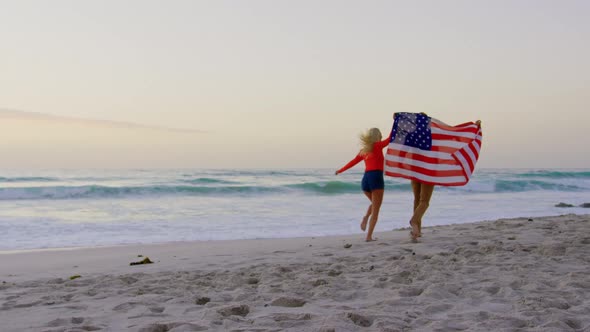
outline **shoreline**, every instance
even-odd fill
[[[407,229],[376,233],[377,242],[365,243],[363,234],[341,236],[184,242],[85,248],[45,249],[24,252],[0,253],[0,320],[8,331],[36,331],[123,330],[147,332],[154,331],[240,330],[279,331],[399,331],[403,330],[536,331],[580,331],[590,328],[590,215],[569,215],[507,219],[424,227],[424,236],[418,244],[411,243]],[[148,256],[155,264],[129,266]]]
[[[194,240],[186,240],[154,242],[149,242],[145,243],[139,242],[128,243],[81,246],[63,247],[30,248],[18,249],[0,249],[0,256],[25,253],[38,253],[56,251],[56,252],[78,250],[102,249],[117,248],[137,247],[187,245],[199,243],[229,242],[240,241],[255,241],[278,240],[313,239],[320,238],[346,238],[364,234],[359,231],[358,233],[327,235],[308,236],[304,235],[300,236],[292,236],[268,238],[252,238],[230,239]],[[464,225],[501,220],[536,218],[558,217],[568,215],[590,215],[590,213],[573,213],[559,213],[540,216],[513,216],[503,217],[498,219],[451,223],[447,224],[437,224],[433,226],[426,227],[438,227]],[[395,227],[390,230],[384,231],[376,231],[376,233],[388,233],[392,231],[401,231],[409,229],[409,227]],[[387,222],[382,220],[381,223]]]

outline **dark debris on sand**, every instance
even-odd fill
[[[136,265],[149,264],[153,264],[153,261],[150,260],[149,257],[145,257],[143,260],[135,262],[131,262],[130,265],[131,266]]]

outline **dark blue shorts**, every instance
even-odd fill
[[[371,171],[368,171],[364,173],[362,180],[362,190],[366,192],[370,192],[374,190],[384,189],[384,178],[383,171],[379,170],[375,170]]]

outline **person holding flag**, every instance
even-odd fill
[[[385,156],[385,175],[410,179],[414,195],[413,214],[410,220],[411,231],[410,235],[414,242],[421,236],[422,218],[428,208],[435,185],[452,186],[461,186],[467,184],[473,172],[480,153],[482,138],[481,121],[469,122],[454,126],[448,125],[423,113],[394,113],[394,123],[387,152]]]

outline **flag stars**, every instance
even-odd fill
[[[397,134],[396,142],[406,147],[402,151],[409,152],[407,159],[414,160],[412,155],[420,155],[420,150],[426,150],[431,151],[435,148],[434,143],[438,141],[432,141],[432,134],[431,125],[433,120],[429,117],[422,114],[412,113],[398,113],[399,122],[398,127],[394,126]],[[479,149],[481,143],[475,142],[468,147],[472,150],[460,150],[464,158],[471,158],[471,164],[462,163],[455,158],[453,159],[459,163],[458,165],[466,172],[466,181],[468,181],[479,155],[474,151]],[[396,174],[398,168],[407,172],[407,168],[401,167],[389,166],[390,173]],[[456,141],[451,138],[441,138],[440,141]],[[388,156],[385,156],[386,161],[391,154],[388,149]],[[470,153],[468,155],[464,152],[474,152],[475,156]],[[389,148],[394,151],[397,146]],[[441,154],[446,154],[446,152],[438,152]],[[454,157],[458,152],[452,154]],[[481,136],[478,141],[481,142]],[[479,131],[476,135],[480,135]],[[400,128],[404,128],[402,131]]]

